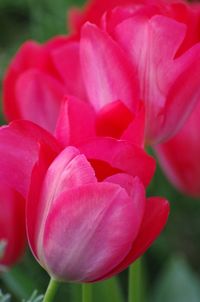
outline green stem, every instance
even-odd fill
[[[50,281],[44,297],[43,302],[52,302],[56,293],[57,289],[59,285],[58,281],[57,281],[52,278],[51,279]]]
[[[92,284],[82,284],[82,302],[92,302]]]
[[[132,264],[129,268],[129,280],[128,285],[129,283],[128,298],[128,302],[141,302],[142,295],[141,291],[142,289],[141,285],[142,280],[141,271],[141,259],[138,259],[137,261]]]

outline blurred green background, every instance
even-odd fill
[[[142,302],[200,302],[200,200],[195,200],[189,197],[186,197],[177,192],[168,182],[159,168],[158,168],[154,179],[148,191],[149,196],[156,195],[165,196],[171,202],[171,212],[169,221],[163,233],[155,243],[143,257],[143,280],[145,284],[142,286],[143,296]],[[42,42],[57,34],[65,34],[67,30],[66,14],[70,6],[77,5],[82,5],[84,1],[62,0],[0,0],[0,76],[2,81],[3,74],[10,59],[15,53],[22,42],[28,39],[35,39]],[[4,293],[9,292],[12,294],[12,301],[22,301],[22,298],[28,298],[36,287],[40,294],[45,291],[49,278],[47,275],[34,260],[28,250],[25,258],[10,272],[0,276],[0,287]],[[127,301],[127,272],[124,272],[116,278],[94,286],[95,302],[123,302]],[[61,302],[63,301],[76,302],[80,301],[80,285],[71,285],[63,284],[60,289],[55,301]],[[7,301],[0,297],[0,302]]]

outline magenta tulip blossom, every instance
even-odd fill
[[[128,11],[120,9],[114,10],[111,15],[104,19],[103,26],[111,35],[93,25],[88,23],[83,26],[80,44],[81,46],[81,59],[83,72],[83,76],[90,101],[97,110],[107,103],[111,102],[111,96],[121,100],[134,112],[138,98],[144,103],[146,115],[145,122],[145,139],[147,144],[154,144],[167,139],[179,130],[194,107],[199,99],[200,95],[199,85],[200,79],[199,61],[200,59],[200,43],[195,44],[190,48],[178,53],[183,41],[186,36],[186,25],[163,15],[152,15],[152,8],[145,7],[145,8],[137,11],[133,14]],[[138,76],[139,88],[137,91],[137,80],[129,70],[131,63],[134,74]],[[116,71],[122,61],[122,56],[126,57],[123,61],[123,68],[120,68],[120,72]],[[131,79],[133,84],[132,89],[128,87]],[[95,75],[98,69],[98,76]],[[124,78],[124,73],[127,78]],[[106,79],[105,82],[101,79]]]
[[[57,280],[77,282],[92,282],[110,277],[124,269],[145,252],[161,231],[168,217],[169,207],[167,201],[161,198],[151,198],[146,200],[144,187],[139,178],[123,173],[115,173],[101,181],[97,179],[95,168],[79,150],[73,147],[67,147],[52,161],[54,155],[46,147],[41,146],[40,158],[33,171],[29,196],[27,204],[27,229],[30,246],[35,256],[43,267]]]
[[[85,100],[85,96],[84,87],[82,83],[82,78],[80,74],[80,65],[78,57],[79,46],[69,38],[59,36],[42,45],[40,45],[33,41],[27,41],[20,49],[16,56],[12,61],[5,76],[3,87],[4,112],[8,122],[17,119],[26,119],[34,122],[46,129],[52,132],[54,131],[61,104],[64,94],[75,95]],[[60,49],[65,49],[65,53],[69,59],[63,63],[63,68],[61,71],[54,66],[54,54],[59,53]]]
[[[124,122],[128,116],[129,123],[137,116],[143,106],[145,114],[145,144],[157,144],[170,138],[178,132],[194,108],[200,96],[200,54],[199,31],[199,9],[190,4],[172,1],[168,4],[164,1],[141,1],[136,4],[126,1],[122,7],[117,7],[104,14],[100,21],[96,22],[99,26],[89,23],[84,24],[78,37],[57,37],[43,45],[32,42],[25,43],[11,63],[6,74],[3,87],[4,103],[4,110],[8,120],[23,118],[34,122],[54,133],[64,94],[68,97],[72,96],[91,104],[97,115],[110,109],[111,104],[121,103],[125,114],[122,120]],[[103,13],[105,5],[102,1],[102,8],[98,11]],[[107,9],[112,9],[114,5],[114,0]],[[101,4],[96,0],[93,5],[101,6]],[[94,15],[91,19],[86,13],[86,19],[93,20]],[[97,134],[103,134],[102,129]],[[106,133],[112,137],[113,133]]]
[[[24,205],[21,195],[25,198],[27,207],[26,216],[28,237],[30,246],[34,254],[43,267],[54,277],[60,280],[79,282],[91,282],[110,277],[124,269],[146,251],[162,230],[168,217],[169,207],[165,199],[157,197],[145,199],[145,187],[149,184],[155,169],[155,161],[138,145],[134,144],[130,141],[101,136],[95,136],[81,143],[76,128],[71,127],[74,123],[75,115],[71,114],[69,118],[69,128],[66,134],[73,139],[78,148],[71,146],[66,147],[50,134],[38,126],[27,121],[16,121],[9,126],[0,128],[0,180],[13,189],[13,191],[4,191],[6,196],[13,197],[8,204],[8,218],[13,218],[11,208],[17,214],[16,219],[20,218],[23,225],[23,217]],[[13,237],[12,228],[6,230],[2,228],[1,240],[3,243],[7,241],[12,250],[13,262],[5,259],[0,265],[10,264],[18,259],[23,247],[20,242],[24,243],[24,228],[19,234],[23,240],[14,245],[15,241],[9,242]],[[62,124],[62,117],[56,132],[61,135],[61,130],[66,128],[66,123]],[[2,216],[0,220],[2,225],[4,220]],[[15,221],[11,219],[10,222],[12,226]]]

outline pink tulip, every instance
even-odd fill
[[[166,222],[169,210],[168,204],[165,199],[155,198],[145,199],[145,193],[143,185],[138,177],[133,177],[121,171],[117,172],[109,170],[105,178],[100,182],[98,167],[93,162],[88,160],[79,150],[73,147],[66,147],[56,158],[50,149],[41,144],[40,158],[33,171],[29,196],[27,204],[27,229],[30,246],[35,256],[43,267],[47,270],[50,275],[59,280],[77,282],[92,282],[110,277],[124,269],[143,253],[158,235]],[[88,158],[91,152],[86,152]],[[121,168],[124,166],[121,160]]]
[[[124,269],[144,252],[152,243],[160,233],[166,222],[169,210],[168,202],[161,198],[151,198],[146,201],[144,186],[147,186],[153,175],[155,164],[153,159],[145,153],[143,149],[127,141],[106,137],[94,137],[80,144],[78,149],[74,147],[65,147],[62,152],[59,142],[52,136],[41,128],[27,121],[17,121],[9,126],[0,128],[0,180],[5,182],[26,198],[27,210],[26,218],[29,242],[34,254],[43,267],[53,276],[59,279],[80,282],[91,282],[109,277]],[[16,197],[12,204],[20,211],[19,203]],[[68,134],[73,133],[74,129],[69,127]],[[11,238],[4,233],[1,238]],[[62,125],[60,120],[60,130]],[[84,246],[80,247],[84,241]]]
[[[24,250],[25,244],[25,225],[24,200],[19,193],[5,185],[6,184],[1,183],[0,190],[1,201],[0,222],[0,272],[6,270],[18,260],[21,256]]]
[[[4,79],[3,88],[4,112],[9,122],[16,119],[26,119],[34,122],[52,132],[54,131],[58,114],[63,97],[64,94],[70,94],[75,95],[84,99],[85,97],[84,87],[82,83],[82,79],[80,74],[79,51],[79,46],[73,38],[61,37],[58,36],[43,45],[40,45],[33,41],[25,42],[12,61],[7,71]],[[57,69],[54,64],[54,57],[61,49],[65,49],[65,53],[69,59],[64,62],[63,61],[62,70]]]
[[[175,187],[182,192],[194,197],[200,197],[200,167],[199,163],[200,147],[199,123],[200,117],[200,104],[198,104],[189,119],[179,133],[173,138],[166,143],[156,146],[156,154],[162,167],[168,178]]]
[[[196,63],[200,61],[200,43],[195,44],[190,48],[179,54],[177,53],[186,35],[186,27],[185,25],[163,15],[154,15],[154,9],[151,7],[145,7],[133,13],[129,11],[118,9],[114,10],[104,21],[104,30],[108,29],[111,36],[93,25],[88,23],[83,26],[81,38],[81,59],[84,79],[88,96],[90,101],[97,110],[110,101],[112,91],[112,96],[121,100],[128,106],[130,110],[134,111],[139,98],[145,103],[146,120],[145,135],[147,144],[154,144],[167,139],[178,131],[182,126],[199,99],[200,95],[200,64]],[[119,63],[114,64],[116,57],[120,60],[123,55],[129,60],[129,70],[124,59],[123,62],[123,69],[126,70],[127,86],[123,83],[121,74],[116,72]],[[129,71],[131,64],[135,75],[134,81],[135,85],[129,88],[130,78],[134,76]],[[138,75],[140,89],[138,94],[137,87],[136,75]],[[128,74],[130,77],[128,82]]]
[[[27,194],[29,190],[31,176],[34,165],[37,172],[36,178],[32,177],[31,186],[37,186],[37,190],[31,191],[35,193],[34,202],[35,211],[33,212],[32,197],[28,200],[27,207],[32,210],[28,210],[27,220],[29,232],[29,236],[33,236],[33,232],[37,232],[37,225],[36,220],[40,218],[40,200],[46,205],[50,201],[35,195],[42,193],[43,188],[43,184],[41,179],[44,168],[44,174],[46,173],[45,162],[50,166],[55,158],[56,163],[56,176],[53,172],[52,179],[55,184],[59,192],[71,190],[74,186],[74,180],[80,181],[80,186],[83,191],[80,197],[80,200],[87,197],[90,202],[90,195],[100,190],[98,197],[102,203],[102,207],[106,200],[115,202],[115,195],[119,190],[123,197],[119,201],[120,205],[123,199],[128,200],[127,211],[132,206],[131,199],[132,186],[136,187],[134,195],[138,203],[141,198],[137,199],[137,192],[144,195],[144,186],[148,185],[153,175],[155,168],[155,163],[153,159],[145,153],[143,149],[136,145],[130,142],[107,137],[94,137],[81,143],[77,143],[74,134],[77,129],[73,129],[75,115],[71,114],[71,118],[68,131],[69,137],[73,137],[75,144],[79,145],[80,152],[73,147],[68,147],[60,153],[63,148],[57,140],[52,135],[33,123],[26,121],[17,121],[6,127],[0,127],[0,182],[10,189],[2,189],[2,195],[7,203],[8,212],[7,216],[0,217],[1,230],[0,239],[3,244],[7,242],[7,249],[1,265],[12,265],[20,256],[23,250],[24,242],[23,215],[24,207],[23,196],[27,203]],[[166,203],[163,199],[159,199],[158,206],[164,207],[164,218],[159,217],[158,221],[159,225],[147,240],[150,243],[157,237],[165,223],[168,211]],[[75,168],[69,159],[69,167],[67,164],[68,152],[73,155],[75,151]],[[85,196],[83,187],[87,184],[92,187],[89,191],[89,197]],[[43,157],[38,169],[36,164],[39,154],[41,148]],[[49,194],[56,197],[53,184],[48,187]],[[14,223],[23,226],[18,228],[18,232],[12,233]],[[141,220],[135,227],[137,233],[142,222],[143,213],[141,215]],[[125,256],[125,246],[118,252]],[[136,207],[134,214],[140,216]],[[105,191],[105,200],[100,196]],[[146,244],[145,240],[145,249],[143,246],[141,253],[145,252]],[[56,178],[60,179],[61,175],[61,183],[57,182]],[[124,186],[129,192],[125,194]],[[116,258],[118,254],[112,259],[112,264]],[[62,124],[60,120],[60,129],[63,129]],[[30,226],[35,229],[30,231]],[[64,175],[68,175],[67,181]],[[31,240],[31,248],[34,245]],[[14,213],[16,215],[14,220],[13,218]],[[58,126],[57,133],[60,131]],[[65,163],[67,167],[65,172]],[[78,196],[76,201],[79,202]],[[109,223],[113,222],[112,218]]]
[[[160,1],[156,4],[151,1],[147,3],[142,1],[141,5],[127,2],[128,6],[108,11],[101,20],[101,28],[88,23],[83,26],[79,42],[78,38],[70,37],[58,37],[43,45],[32,42],[25,43],[9,67],[4,82],[4,110],[9,120],[23,118],[33,121],[49,130],[54,132],[63,96],[74,96],[79,99],[90,103],[97,114],[103,114],[119,101],[130,111],[128,121],[138,115],[143,104],[145,112],[145,144],[156,144],[170,138],[181,128],[193,109],[199,98],[200,69],[199,18],[199,10],[184,2],[169,1],[171,2]],[[113,136],[114,131],[119,131],[117,123],[116,129],[106,135]],[[114,7],[113,1],[107,9]],[[104,3],[98,13],[104,10]],[[94,1],[98,8],[99,3]],[[98,119],[97,123],[103,124]],[[127,118],[127,109],[125,114]]]

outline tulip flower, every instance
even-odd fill
[[[0,272],[6,270],[16,262],[20,258],[23,253],[25,245],[25,214],[24,212],[25,208],[25,204],[24,200],[19,193],[5,185],[6,184],[1,183],[0,188],[0,192],[1,200],[0,204],[1,208],[0,217]]]
[[[167,4],[163,2],[158,4],[134,5],[123,8],[116,8],[103,15],[100,28],[87,22],[82,28],[80,39],[72,37],[56,38],[41,46],[33,42],[28,42],[22,48],[11,64],[5,77],[4,84],[4,106],[6,115],[9,120],[23,118],[33,121],[54,133],[56,122],[64,95],[76,97],[91,104],[97,114],[116,102],[121,102],[130,112],[130,116],[137,116],[143,104],[145,114],[145,143],[153,145],[166,140],[179,131],[197,103],[200,93],[199,85],[200,79],[200,49],[198,25],[198,15],[191,6],[184,3],[173,3]]]
[[[82,79],[80,73],[79,60],[78,55],[79,47],[73,38],[61,37],[58,36],[43,45],[38,44],[34,41],[27,41],[20,49],[11,63],[5,75],[3,86],[4,113],[8,121],[11,121],[17,119],[24,119],[32,121],[51,132],[54,131],[62,100],[64,94],[70,94],[75,95],[84,99],[85,97],[84,87],[82,83]],[[63,68],[61,71],[56,69],[54,65],[54,56],[61,48],[65,49],[65,54],[70,58],[63,63]]]
[[[156,146],[156,154],[159,160],[160,164],[168,178],[175,187],[182,192],[190,196],[196,197],[200,197],[200,170],[199,159],[200,149],[199,130],[200,109],[200,105],[198,104],[189,119],[181,130],[177,135],[167,142],[163,144]]]
[[[139,178],[120,172],[109,174],[101,182],[95,170],[96,165],[91,163],[76,147],[67,147],[55,158],[49,149],[41,145],[40,158],[33,171],[30,191],[27,204],[27,230],[30,246],[36,258],[52,277],[58,280],[76,282],[92,282],[110,277],[126,268],[147,249],[160,232],[166,222],[169,210],[168,203],[163,198],[151,198],[146,201],[144,187]]]
[[[33,168],[37,162],[40,150],[40,145],[45,146],[45,160],[51,161],[58,157],[63,148],[67,145],[62,144],[49,133],[33,123],[26,121],[15,121],[8,126],[0,127],[0,183],[11,189],[8,191],[2,191],[2,195],[6,198],[9,216],[4,214],[0,219],[2,233],[0,233],[1,245],[7,243],[9,253],[7,257],[11,258],[7,260],[3,259],[2,265],[10,265],[20,257],[24,240],[24,231],[22,227],[18,228],[18,233],[15,234],[19,244],[15,244],[11,230],[14,230],[13,223],[23,223],[23,217],[24,205],[23,198],[27,201],[30,184],[30,180]],[[79,137],[75,135],[77,129],[72,127],[77,119],[72,110],[69,116],[69,128],[66,132],[73,140],[75,145],[79,145],[80,152],[87,158],[87,165],[94,169],[92,173],[101,183],[107,178],[107,182],[111,182],[112,178],[116,175],[114,183],[122,182],[126,186],[131,186],[132,179],[138,178],[141,187],[148,185],[153,175],[155,168],[155,162],[140,146],[124,140],[119,140],[109,137],[102,137],[95,136],[80,143]],[[57,128],[58,135],[63,129],[67,130],[66,125],[61,123],[62,118],[60,118],[60,122]],[[76,166],[77,172],[77,178],[79,173],[84,173],[84,166],[82,170]],[[11,224],[12,227],[5,229],[5,223]],[[69,170],[70,174],[69,176],[73,177],[75,171]],[[16,214],[15,221],[12,215],[13,211]],[[38,188],[42,188],[42,184],[38,183]],[[34,214],[27,220],[31,220]],[[36,223],[31,222],[31,226]],[[70,103],[74,105],[75,101]],[[85,174],[86,178],[90,177]],[[64,140],[64,132],[62,136]],[[38,182],[40,178],[38,174]]]
[[[2,195],[14,197],[13,209],[18,209],[16,219],[20,218],[21,204],[23,213],[24,205],[18,197],[22,195],[26,200],[27,208],[26,220],[29,242],[34,254],[41,264],[51,275],[60,280],[68,280],[76,282],[91,282],[110,277],[124,269],[137,258],[147,249],[160,233],[166,222],[169,210],[168,203],[163,198],[153,197],[146,200],[145,195],[145,189],[152,177],[155,167],[154,160],[144,152],[142,148],[130,142],[109,137],[95,137],[78,145],[79,149],[70,146],[63,149],[60,144],[52,135],[33,123],[26,121],[16,121],[9,126],[0,128],[0,180],[13,188],[13,191],[2,191]],[[7,228],[6,232],[1,234],[1,242],[9,241],[12,235]],[[8,203],[8,216],[13,214]],[[86,242],[82,249],[79,248],[82,242]],[[4,217],[1,217],[0,221],[4,222]]]
[[[144,12],[138,12],[135,16],[127,18],[121,22],[119,18],[115,22],[115,26],[111,26],[112,35],[117,43],[116,45],[109,35],[92,24],[87,24],[83,26],[81,38],[81,60],[83,68],[83,76],[90,102],[98,109],[110,101],[111,91],[117,93],[119,99],[123,101],[133,111],[138,95],[132,98],[131,91],[128,87],[129,83],[125,86],[120,78],[121,74],[116,72],[116,59],[123,55],[118,52],[125,51],[124,56],[132,62],[132,68],[138,76],[140,89],[139,97],[145,105],[146,119],[145,134],[146,144],[156,144],[167,139],[178,131],[182,126],[196,104],[199,98],[200,94],[199,86],[200,78],[199,62],[200,58],[200,43],[196,44],[182,54],[177,56],[177,52],[185,36],[186,29],[185,25],[162,15],[154,15],[150,18],[145,16]],[[122,68],[126,69],[126,75],[132,75],[125,66],[125,60]],[[120,91],[118,92],[116,86],[116,82],[120,83],[118,87]],[[106,79],[106,84],[101,79]],[[99,76],[95,76],[98,70]],[[114,16],[117,18],[118,14]]]

